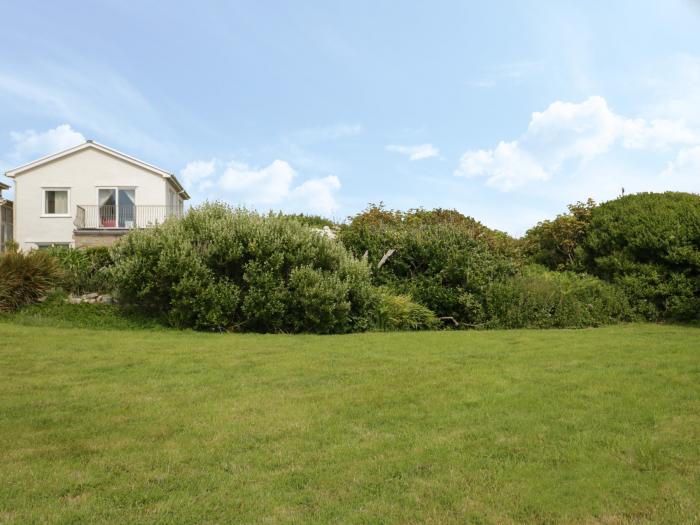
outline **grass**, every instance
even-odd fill
[[[384,333],[337,336],[223,335],[161,330],[104,330],[55,327],[38,315],[8,318],[0,323],[0,523],[608,523],[698,523],[700,511],[700,329],[677,326],[628,325],[590,330]]]

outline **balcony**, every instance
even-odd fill
[[[173,217],[179,218],[183,216],[183,211],[179,206],[137,205],[123,205],[119,206],[109,205],[77,205],[74,223],[77,230],[123,230],[152,227],[163,222],[167,219]]]

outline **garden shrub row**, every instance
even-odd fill
[[[670,193],[629,195],[597,206],[592,200],[571,205],[568,212],[538,224],[517,240],[450,209],[397,211],[374,205],[335,228],[337,239],[328,238],[318,228],[329,225],[323,218],[277,214],[263,215],[217,203],[195,207],[182,219],[169,221],[154,228],[129,232],[110,250],[105,248],[5,254],[0,257],[0,309],[11,310],[38,300],[56,286],[70,293],[115,292],[123,305],[131,305],[174,326],[208,330],[275,332],[344,333],[371,329],[400,330],[434,329],[444,326],[489,328],[546,327],[586,327],[640,319],[700,321],[700,195]]]

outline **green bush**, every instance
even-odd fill
[[[590,272],[618,285],[626,292],[635,308],[649,320],[672,319],[685,321],[700,319],[700,195],[684,193],[667,192],[662,194],[647,193],[631,195],[602,204],[592,211],[589,229],[583,245],[584,262]]]
[[[205,204],[190,211],[184,219],[168,221],[152,229],[129,232],[112,250],[114,265],[110,272],[120,299],[166,316],[174,326],[210,330],[237,330],[242,331],[339,333],[368,329],[371,325],[376,298],[367,264],[352,257],[340,243],[330,240],[297,221],[277,215],[264,216],[222,204]]]
[[[62,272],[55,259],[48,253],[41,251],[33,251],[28,253],[16,252],[9,252],[0,255],[0,311],[7,311],[16,309],[22,306],[36,302],[48,294],[62,278]]]
[[[634,320],[634,315],[624,292],[619,288],[592,276],[570,272],[556,272],[547,270],[541,267],[533,266],[525,268],[515,276],[495,282],[490,286],[487,296],[487,326],[491,328],[577,328],[599,326],[624,321]]]
[[[474,220],[451,210],[414,210],[407,212],[389,211],[377,206],[372,206],[340,229],[339,238],[357,257],[366,255],[371,265],[375,284],[388,287],[395,294],[406,295],[442,317],[452,317],[464,325],[484,323],[484,303],[487,286],[494,280],[514,273],[517,266],[517,246],[514,240],[502,233],[490,230]],[[377,266],[389,249],[396,250],[382,266]]]
[[[310,227],[317,228],[322,228],[327,225],[330,228],[334,228],[336,225],[332,220],[321,216],[315,215],[310,215],[304,214],[298,213],[300,214],[288,214],[283,216],[291,220],[295,220],[300,223]]]
[[[393,294],[387,290],[383,290],[379,296],[379,303],[377,307],[376,320],[376,327],[382,330],[433,330],[439,328],[441,324],[440,321],[431,310],[422,305],[415,302],[406,295],[397,295]]]
[[[109,271],[112,261],[109,249],[105,247],[92,247],[77,249],[54,247],[46,251],[56,258],[63,271],[63,277],[60,284],[66,291],[76,294],[83,294],[89,292],[96,292],[101,293],[110,291]]]
[[[582,245],[585,240],[590,226],[591,216],[596,204],[591,198],[584,202],[579,202],[568,206],[569,213],[558,215],[555,219],[542,221],[528,231],[522,241],[524,254],[529,257],[532,262],[543,265],[551,270],[582,270]]]

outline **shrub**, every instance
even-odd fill
[[[55,259],[49,254],[43,251],[33,251],[28,253],[16,252],[10,252],[0,255],[0,311],[14,310],[22,306],[36,302],[50,292],[62,277],[62,273]]]
[[[430,330],[440,328],[440,321],[431,310],[415,302],[406,295],[397,295],[393,294],[387,290],[383,290],[379,296],[379,303],[377,307],[376,320],[376,327],[382,330]]]
[[[483,304],[487,285],[494,280],[513,273],[517,265],[515,241],[502,233],[489,230],[477,222],[454,211],[444,210],[415,210],[407,212],[389,211],[377,206],[372,206],[340,228],[339,239],[357,256],[366,256],[371,265],[375,284],[386,286],[395,294],[406,295],[442,317],[453,317],[462,324],[477,324],[484,321]],[[382,266],[377,267],[389,249],[396,251]]]
[[[297,221],[277,215],[266,216],[216,203],[193,208],[184,219],[168,221],[152,229],[129,232],[113,249],[114,266],[111,271],[116,290],[123,301],[136,304],[166,316],[174,326],[211,330],[235,329],[243,331],[340,333],[370,328],[376,298],[367,264],[352,257],[341,244],[318,234]]]
[[[590,226],[591,216],[596,204],[591,198],[584,202],[579,202],[568,206],[569,213],[558,215],[555,219],[542,221],[528,231],[523,240],[523,248],[525,255],[529,256],[533,262],[543,265],[553,270],[581,270],[582,246]]]
[[[283,216],[291,220],[295,220],[300,223],[310,227],[317,228],[322,228],[327,225],[330,228],[334,228],[336,225],[332,220],[321,216],[315,215],[310,215],[304,214],[298,213],[300,214],[288,214]]]
[[[59,247],[55,247],[47,250],[52,256],[54,256],[63,270],[63,278],[60,284],[66,291],[76,294],[82,294],[88,292],[110,292],[109,274],[108,270],[112,263],[109,249],[105,247],[92,247],[77,249],[71,249]]]
[[[700,196],[686,193],[667,192],[662,194],[646,193],[626,196],[600,205],[592,211],[589,230],[583,245],[584,263],[590,272],[618,285],[626,292],[636,309],[650,320],[664,319],[689,320],[700,320]]]
[[[578,328],[604,325],[634,319],[634,315],[624,292],[619,288],[592,276],[570,272],[556,272],[547,270],[541,267],[533,266],[524,269],[516,275],[493,283],[487,295],[487,313],[489,320],[486,326],[494,328]]]

